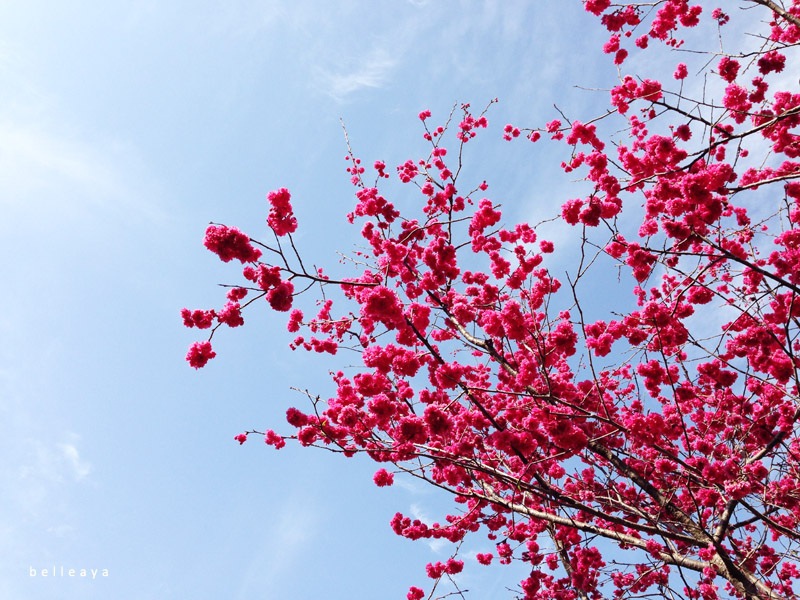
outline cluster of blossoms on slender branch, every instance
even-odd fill
[[[246,304],[265,297],[273,311],[286,312],[291,311],[294,295],[294,287],[292,280],[298,274],[276,265],[269,265],[261,261],[263,254],[255,242],[237,228],[212,223],[206,230],[204,245],[224,262],[236,260],[243,264],[242,274],[247,283],[241,286],[231,287],[226,294],[228,302],[219,310],[182,309],[181,314],[185,326],[212,330],[208,340],[192,344],[186,358],[192,367],[199,368],[216,356],[209,340],[219,326],[237,327],[244,324],[242,313],[244,306],[240,303],[252,292],[256,293]],[[291,205],[291,195],[287,189],[282,188],[267,194],[270,207],[267,223],[277,242],[277,248],[261,245],[275,256],[281,256],[280,237],[289,236],[297,230],[297,221]]]
[[[357,200],[347,220],[358,225],[364,243],[355,275],[338,279],[305,268],[293,237],[298,226],[286,188],[268,194],[271,242],[256,242],[232,226],[210,225],[204,244],[224,261],[240,260],[245,283],[230,288],[223,309],[181,311],[185,326],[208,330],[242,325],[244,309],[261,299],[286,318],[292,349],[335,355],[345,347],[361,356],[358,369],[331,373],[333,392],[326,398],[307,392],[311,407],[287,409],[288,434],[248,431],[234,437],[241,444],[255,434],[277,449],[290,440],[351,456],[362,452],[381,465],[372,479],[377,486],[390,487],[401,472],[452,493],[456,508],[434,524],[397,513],[390,525],[399,536],[461,543],[480,531],[488,545],[475,555],[478,565],[525,563],[531,572],[517,587],[524,600],[655,596],[710,600],[727,597],[789,599],[800,593],[800,218],[800,92],[780,76],[796,64],[793,46],[800,41],[800,0],[784,8],[768,0],[742,0],[770,22],[759,51],[714,57],[699,72],[719,86],[719,94],[693,98],[688,64],[675,59],[670,81],[623,72],[632,54],[683,47],[680,30],[706,24],[721,33],[733,17],[684,0],[615,4],[604,0],[583,1],[611,35],[603,50],[620,69],[605,113],[588,121],[561,117],[532,130],[507,124],[500,135],[507,140],[548,138],[567,152],[560,169],[582,177],[589,191],[562,202],[558,217],[576,233],[578,265],[559,279],[548,269],[548,255],[561,249],[529,223],[509,224],[483,176],[467,183],[461,156],[490,122],[465,103],[437,126],[430,110],[420,112],[425,153],[395,166],[397,185],[410,188],[419,208],[401,208],[386,188],[393,179],[385,161],[363,162],[349,151],[347,169]],[[602,315],[586,279],[604,267],[631,287],[619,309]],[[441,581],[453,583],[466,564],[456,556],[427,565],[428,588],[411,586],[408,599],[433,598]],[[196,369],[215,356],[209,339],[192,345],[186,360]],[[320,292],[313,314],[294,306],[297,294]],[[597,539],[618,545],[612,558]]]

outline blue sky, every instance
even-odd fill
[[[375,465],[290,446],[277,453],[254,440],[240,447],[232,437],[247,428],[280,428],[286,407],[303,404],[290,385],[328,393],[330,362],[288,351],[284,322],[266,313],[247,315],[248,327],[215,337],[218,358],[197,373],[182,360],[196,333],[182,328],[179,309],[222,306],[222,293],[215,283],[235,282],[237,275],[201,247],[208,221],[236,224],[253,235],[263,232],[268,190],[290,187],[301,224],[298,240],[311,261],[336,267],[336,251],[350,251],[358,230],[346,226],[345,215],[353,206],[339,118],[345,120],[355,152],[367,162],[383,158],[391,168],[423,151],[417,112],[429,107],[438,123],[457,101],[480,106],[499,96],[488,117],[494,127],[472,157],[476,180],[488,179],[492,197],[502,199],[509,219],[536,221],[553,213],[573,192],[544,147],[499,142],[502,124],[539,125],[554,117],[553,104],[585,115],[599,97],[571,87],[603,85],[613,73],[604,57],[594,58],[604,36],[576,2],[383,0],[182,2],[0,1],[0,340],[0,597],[15,600],[223,598],[404,598],[409,584],[426,585],[424,563],[447,558],[449,549],[398,539],[387,525],[394,512],[441,517],[449,501],[411,481],[380,490],[371,483]],[[477,542],[466,550],[468,572],[461,580],[474,598],[501,597],[520,577],[508,568],[486,569],[468,560],[471,552],[491,550]],[[42,577],[40,571],[52,568],[108,569],[109,577]]]

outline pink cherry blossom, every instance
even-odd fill
[[[292,443],[375,460],[374,484],[384,488],[409,475],[452,497],[453,507],[430,521],[396,513],[388,525],[399,537],[448,543],[453,550],[428,563],[420,579],[429,579],[430,591],[411,586],[407,599],[460,595],[461,572],[480,565],[517,565],[525,570],[513,593],[524,600],[656,597],[713,600],[732,598],[788,600],[800,594],[800,396],[800,91],[791,77],[800,36],[800,4],[740,0],[733,11],[686,0],[639,3],[584,0],[584,7],[604,31],[596,54],[608,62],[610,78],[588,101],[566,104],[530,126],[490,124],[496,99],[478,111],[465,102],[437,120],[428,109],[419,113],[420,146],[392,171],[383,160],[361,162],[348,146],[346,176],[356,189],[348,219],[360,243],[344,267],[331,247],[331,269],[306,266],[288,189],[268,194],[270,239],[256,242],[236,228],[212,224],[204,242],[223,262],[242,261],[241,282],[230,286],[219,308],[180,311],[185,326],[208,332],[208,340],[192,343],[186,360],[197,369],[216,356],[209,341],[221,326],[241,327],[245,310],[267,309],[286,326],[288,351],[309,352],[331,379],[328,392],[304,392],[303,406],[287,408],[283,433],[249,431],[234,437],[241,444],[254,432],[276,449]],[[496,157],[524,186],[495,186],[485,161],[473,160],[487,131],[522,158]],[[544,184],[539,171],[549,168],[570,190]],[[547,239],[548,222],[559,221],[558,240]],[[512,141],[522,136],[539,144],[520,147]],[[330,365],[342,355],[348,368]],[[364,165],[372,165],[370,186]]]

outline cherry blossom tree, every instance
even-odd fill
[[[393,170],[380,160],[368,168],[349,147],[348,173],[355,188],[355,208],[347,217],[366,242],[339,277],[309,266],[295,240],[298,224],[287,188],[268,194],[270,239],[257,240],[231,226],[210,225],[204,244],[224,262],[242,262],[243,282],[228,287],[226,305],[216,310],[182,310],[186,326],[209,330],[209,337],[192,345],[186,360],[197,369],[216,356],[210,341],[221,326],[242,326],[244,310],[265,306],[286,316],[291,350],[333,354],[354,350],[360,368],[332,373],[335,393],[328,399],[306,390],[300,407],[287,408],[285,433],[248,431],[235,437],[241,444],[256,434],[278,449],[289,441],[351,455],[363,453],[379,464],[374,484],[390,486],[398,474],[408,474],[451,494],[455,507],[436,524],[427,524],[397,513],[390,527],[406,539],[447,539],[456,550],[449,560],[427,565],[428,584],[409,589],[409,600],[442,597],[442,582],[456,582],[464,564],[456,549],[467,537],[486,536],[493,551],[476,555],[478,563],[527,563],[531,574],[518,584],[518,596],[527,600],[649,597],[787,599],[800,595],[800,399],[798,395],[800,356],[800,99],[797,47],[800,42],[800,1],[743,0],[720,7],[680,0],[612,4],[609,0],[583,0],[611,36],[603,48],[620,75],[609,92],[595,92],[601,110],[581,121],[561,115],[538,128],[507,125],[497,134],[563,149],[562,170],[580,178],[575,199],[561,198],[559,216],[580,242],[564,254],[531,223],[507,224],[485,180],[490,174],[461,172],[476,135],[487,135],[492,102],[481,112],[464,105],[437,121],[429,111],[420,112],[423,151]],[[598,316],[596,273],[627,286],[630,303]],[[398,205],[382,193],[394,174],[418,202]],[[666,64],[673,76],[664,78],[643,69]],[[554,257],[570,267],[560,276],[547,266]]]

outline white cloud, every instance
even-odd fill
[[[61,457],[63,461],[70,470],[73,477],[76,481],[80,481],[86,478],[90,473],[92,469],[89,463],[82,460],[76,447],[72,444],[59,444],[58,447],[61,453]]]
[[[69,481],[81,482],[87,479],[92,469],[91,464],[82,458],[76,444],[79,436],[71,433],[68,437],[73,441],[66,443],[47,443],[40,440],[29,440],[23,444],[24,456],[19,458],[16,475],[11,477],[13,487],[16,491],[16,497],[19,505],[34,512],[50,503],[54,494]]]
[[[378,88],[383,86],[387,81],[391,72],[399,61],[382,48],[374,48],[370,54],[363,63],[340,71],[318,69],[317,76],[325,92],[338,101],[344,100],[349,96],[358,91],[369,88]]]
[[[17,561],[34,558],[46,558],[58,539],[74,540],[79,532],[75,525],[75,507],[71,500],[75,486],[84,485],[90,481],[91,465],[82,457],[78,447],[80,437],[67,431],[64,442],[60,442],[31,438],[24,439],[19,435],[21,419],[12,417],[12,429],[4,434],[4,443],[0,445],[0,450],[7,461],[0,471],[0,504],[3,508],[3,515],[0,520],[0,553],[16,557]]]
[[[101,209],[153,221],[159,221],[164,218],[159,208],[146,199],[152,195],[145,170],[135,150],[125,144],[106,139],[91,139],[80,132],[61,132],[52,127],[9,121],[0,121],[0,189],[4,190],[0,197],[0,206],[17,211],[35,211],[38,219],[57,214],[60,219],[69,213],[78,215],[87,211],[92,212]]]
[[[38,172],[45,172],[57,177],[62,177],[72,182],[99,190],[111,191],[114,186],[114,178],[105,166],[100,164],[97,157],[92,157],[88,149],[72,140],[58,138],[47,132],[22,127],[13,123],[0,123],[0,136],[3,140],[0,150],[0,181],[7,190],[9,185],[19,191],[34,190],[46,182],[31,176]],[[21,200],[16,194],[5,194],[0,200],[5,204]]]
[[[430,517],[422,506],[416,503],[412,503],[410,507],[410,512],[414,519],[417,519],[429,526],[433,524],[434,520]],[[446,547],[451,543],[443,539],[428,539],[426,542],[430,549],[435,553],[439,554]]]
[[[46,532],[56,537],[61,538],[66,537],[72,534],[76,531],[76,527],[66,524],[61,524],[53,526],[47,528]]]
[[[432,520],[421,505],[417,503],[412,503],[410,506],[410,512],[413,517],[421,521],[427,525],[430,525],[434,522]]]
[[[65,217],[74,216],[78,219],[102,209],[101,217],[115,216],[161,222],[165,216],[152,199],[158,196],[157,185],[140,151],[127,139],[115,133],[100,130],[93,121],[83,122],[74,109],[69,109],[68,105],[37,71],[40,59],[30,47],[11,44],[8,48],[0,41],[0,86],[8,92],[0,100],[0,206],[10,216],[34,216],[37,221],[63,221]]]
[[[395,478],[394,485],[412,494],[417,495],[429,493],[429,488],[423,486],[423,484],[417,479],[406,476],[400,476]]]
[[[269,527],[260,537],[264,542],[259,551],[254,554],[238,592],[238,598],[251,598],[256,591],[264,597],[280,597],[276,592],[287,585],[285,580],[297,572],[297,563],[302,560],[302,552],[315,538],[320,527],[320,509],[306,500],[293,496],[287,498],[277,514],[273,515]]]

